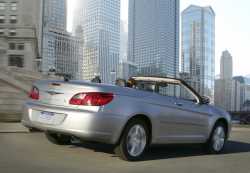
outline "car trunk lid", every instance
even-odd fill
[[[91,87],[83,84],[83,83],[70,82],[58,81],[40,81],[35,84],[35,85],[39,90],[39,98],[38,102],[45,104],[53,105],[58,106],[71,107],[75,107],[74,105],[70,105],[69,102],[72,97],[77,94],[83,92],[93,92],[97,90],[95,87]]]

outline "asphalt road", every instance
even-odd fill
[[[69,146],[57,146],[48,142],[42,133],[17,133],[0,133],[0,173],[107,173],[105,172],[114,173],[136,172],[147,173],[157,172],[184,173],[237,173],[250,173],[250,131],[234,131],[224,154],[218,155],[208,155],[204,154],[199,146],[171,146],[157,147],[150,150],[147,154],[144,161],[136,162],[126,162],[121,160],[113,154],[112,149],[110,146],[99,144],[77,144]]]

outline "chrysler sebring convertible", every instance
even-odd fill
[[[30,99],[25,103],[23,113],[22,124],[31,129],[35,128],[44,131],[49,141],[59,145],[71,144],[72,139],[76,138],[86,141],[98,142],[102,143],[113,144],[115,153],[125,160],[132,161],[142,159],[146,149],[155,144],[201,144],[210,153],[216,154],[222,151],[230,134],[231,128],[231,116],[225,111],[209,104],[209,99],[200,95],[185,82],[179,79],[158,77],[146,77],[140,76],[131,78],[129,86],[127,85],[120,86],[92,83],[80,81],[39,81],[34,84],[29,95]]]

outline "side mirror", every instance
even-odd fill
[[[203,104],[209,104],[210,102],[210,98],[206,96],[202,96],[202,101],[201,99],[202,103]]]

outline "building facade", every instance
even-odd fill
[[[250,85],[246,84],[248,85],[245,85],[244,89],[245,87],[245,91],[244,102],[249,101],[250,101]]]
[[[65,30],[67,26],[67,0],[43,0],[43,27],[46,28],[60,29]]]
[[[179,71],[179,0],[155,0],[151,1],[147,0],[129,0],[129,9],[128,32],[128,61],[132,62],[136,64],[138,70],[138,74],[145,75],[152,75],[163,76],[176,77]]]
[[[215,105],[219,106],[229,111],[234,111],[235,108],[236,110],[239,106],[234,106],[237,104],[235,104],[240,97],[238,93],[238,91],[240,91],[239,87],[240,83],[232,78],[233,68],[232,58],[231,54],[227,51],[223,51],[222,54],[220,62],[220,78],[215,80]],[[239,97],[234,97],[234,96],[238,96]],[[239,104],[240,105],[240,102],[238,102]]]
[[[66,0],[43,0],[42,11],[43,11],[42,16],[42,24],[43,22],[42,29],[42,67],[41,71],[45,74],[52,70],[56,70],[55,64],[56,60],[55,51],[57,51],[53,49],[56,47],[52,44],[54,43],[56,38],[54,32],[50,33],[51,30],[55,30],[56,29],[57,31],[66,32],[66,16],[67,18],[66,11],[67,11],[66,4]]]
[[[220,107],[228,111],[239,111],[241,110],[242,102],[242,92],[243,86],[239,81],[232,79],[217,79],[215,82],[215,105]]]
[[[127,80],[131,77],[136,75],[137,73],[137,66],[132,62],[130,62],[126,60],[122,60],[119,65],[119,69],[118,78],[124,79]]]
[[[80,37],[74,36],[67,32],[62,30],[52,29],[50,29],[48,33],[47,31],[44,36],[45,40],[46,41],[44,42],[49,44],[47,45],[48,49],[45,49],[44,54],[49,55],[51,66],[49,67],[53,67],[56,73],[56,74],[63,75],[68,75],[73,79],[82,79],[82,56],[83,41]]]
[[[242,79],[243,83],[242,83],[240,79],[236,78],[238,79],[233,78],[233,62],[231,54],[227,50],[222,52],[222,54],[220,62],[220,78],[215,80],[215,105],[223,108],[228,111],[240,111],[243,103],[243,99],[244,95],[243,93],[244,89],[244,79]]]
[[[230,55],[229,51],[225,50],[227,51],[223,51],[221,58],[220,67],[220,78],[223,79],[227,79],[231,80],[233,76],[233,60],[231,54]]]
[[[127,24],[126,23],[125,21],[121,21],[120,28],[120,61],[125,61],[127,60],[128,46],[128,33],[126,29]]]
[[[64,75],[69,75],[73,79],[82,79],[83,70],[82,66],[83,62],[82,48],[83,46],[83,39],[78,36],[73,36],[66,31],[67,25],[67,0],[43,0],[43,10],[42,43],[42,71],[45,75],[52,71],[57,74]]]
[[[240,111],[242,106],[241,103],[241,92],[242,84],[235,80],[231,80],[232,82],[232,87],[231,102],[231,110],[229,111]]]
[[[41,20],[40,16],[41,12],[41,1],[39,0],[35,1],[31,0],[20,0],[12,1],[10,0],[0,1],[0,64],[6,67],[11,66],[22,68],[26,70],[35,71],[37,70],[37,60],[40,55],[41,37]]]
[[[184,73],[189,73],[191,81],[188,82],[202,95],[210,97],[213,103],[214,97],[214,92],[215,70],[215,13],[211,7],[203,7],[191,5],[182,12],[182,49],[181,72]]]
[[[240,97],[241,95],[240,100],[241,110],[245,109],[243,108],[247,101],[248,104],[250,100],[250,86],[248,82],[248,78],[241,76],[237,76],[233,78],[233,79],[237,81],[241,84],[240,93]]]
[[[83,54],[83,79],[87,80],[91,80],[96,76],[100,76],[102,82],[107,83],[114,83],[114,79],[117,78],[118,72],[119,63],[120,41],[120,0],[107,0],[103,1],[93,0],[83,0],[85,1],[78,0],[77,9],[75,20],[74,29],[81,27],[83,32],[82,37],[84,39]]]

